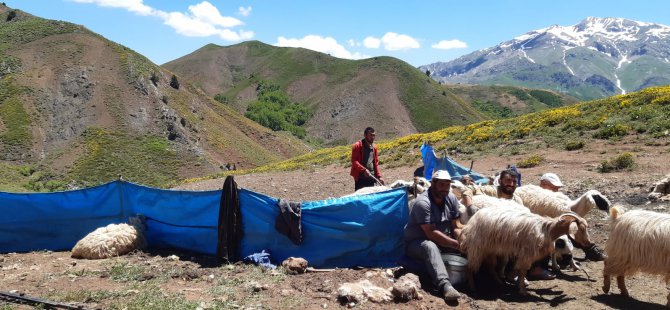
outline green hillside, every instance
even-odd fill
[[[90,186],[116,179],[121,175],[127,180],[154,186],[165,186],[183,179],[218,172],[230,162],[241,168],[251,168],[282,160],[305,153],[309,149],[303,142],[284,132],[274,132],[244,117],[231,108],[217,102],[180,76],[158,66],[133,50],[106,39],[78,25],[36,17],[21,11],[0,5],[0,191],[53,191],[75,186]]]
[[[453,126],[429,133],[411,135],[396,139],[380,141],[378,145],[380,152],[380,162],[387,166],[398,166],[421,163],[420,145],[424,142],[429,142],[438,151],[444,150],[479,156],[490,154],[505,154],[529,153],[539,148],[555,148],[571,150],[575,145],[584,145],[596,139],[615,141],[626,139],[635,139],[648,145],[665,146],[670,145],[670,86],[650,88],[637,92],[529,114],[513,118],[486,121],[464,126]],[[342,146],[320,150],[276,164],[260,167],[246,172],[259,172],[301,169],[332,164],[348,165],[350,158],[350,146]],[[516,141],[523,141],[514,147],[499,149],[503,145],[507,145]]]

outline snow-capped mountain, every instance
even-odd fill
[[[588,17],[576,25],[570,26],[553,26],[529,32],[493,47],[477,51],[448,62],[440,62],[420,67],[424,71],[429,70],[434,79],[448,83],[493,84],[510,85],[550,89],[567,93],[582,99],[590,99],[630,92],[651,86],[670,84],[670,27],[665,25],[641,22],[618,18],[604,18]]]

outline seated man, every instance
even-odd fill
[[[483,194],[499,198],[512,200],[518,204],[523,205],[522,199],[515,193],[517,185],[517,173],[508,169],[501,172],[498,177],[498,185],[488,185],[480,186],[475,194]],[[555,275],[548,270],[549,257],[546,258],[534,263],[528,274],[529,278],[533,278],[545,280],[551,280],[555,278]]]
[[[559,177],[554,173],[546,173],[541,176],[539,186],[544,189],[549,190],[553,192],[559,192],[564,186]],[[581,246],[572,240],[574,246],[583,250],[585,254],[585,258],[594,261],[603,261],[606,257],[603,250],[598,246],[594,243],[587,246]],[[566,196],[566,199],[570,199],[570,198]],[[572,238],[571,236],[568,237]]]
[[[404,238],[406,246],[406,253],[409,257],[423,261],[427,268],[432,281],[440,290],[445,301],[453,301],[459,299],[460,293],[451,285],[445,264],[442,259],[442,252],[459,253],[460,244],[457,240],[463,227],[459,220],[458,201],[454,194],[450,192],[451,186],[451,175],[445,170],[436,170],[432,176],[431,187],[417,197],[410,211],[408,222],[404,229]]]
[[[553,192],[559,192],[562,187],[564,186],[557,174],[551,173],[546,173],[541,176],[540,181],[540,187],[549,190]]]

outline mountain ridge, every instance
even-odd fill
[[[448,62],[439,62],[419,67],[424,71],[430,70],[432,78],[447,83],[458,83],[510,85],[549,89],[564,92],[581,99],[592,99],[639,90],[647,87],[670,84],[670,26],[634,21],[621,18],[605,18],[589,17],[570,27],[554,25],[526,33],[492,47],[480,50]]]

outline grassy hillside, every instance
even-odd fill
[[[309,149],[303,142],[284,132],[274,132],[244,117],[231,108],[217,102],[183,78],[150,62],[147,58],[126,47],[110,41],[78,25],[41,18],[3,6],[0,10],[0,191],[47,191],[64,189],[73,186],[89,186],[116,179],[120,174],[130,181],[157,186],[165,186],[183,179],[221,171],[226,164],[234,163],[241,168],[251,168],[303,154]],[[179,85],[171,83],[174,78]]]
[[[304,125],[308,137],[323,141],[327,145],[347,144],[360,137],[359,130],[368,126],[374,126],[381,138],[393,138],[418,132],[427,132],[452,125],[464,125],[487,119],[513,116],[576,102],[571,97],[550,92],[537,93],[537,99],[530,94],[531,89],[518,89],[514,87],[498,87],[459,85],[440,86],[421,71],[400,60],[390,57],[377,57],[360,60],[340,59],[302,48],[283,48],[271,46],[257,41],[251,41],[225,47],[210,44],[188,55],[165,64],[167,68],[193,80],[195,84],[224,104],[232,107],[242,114],[248,113],[249,106],[258,107],[259,85],[266,83],[274,83],[294,101],[309,108],[311,117]]]
[[[397,59],[389,57],[377,57],[361,60],[347,60],[300,48],[281,48],[254,41],[226,47],[211,44],[179,59],[167,63],[163,66],[192,80],[207,93],[244,114],[249,104],[256,100],[255,90],[260,80],[276,83],[296,101],[309,107],[314,114],[305,127],[309,136],[324,140],[328,144],[347,143],[361,135],[351,133],[352,128],[365,128],[367,124],[375,127],[381,137],[393,137],[414,132],[424,132],[455,124],[465,124],[486,119],[485,115],[465,102],[448,94],[440,85],[415,68]],[[399,114],[407,115],[409,124],[405,124]],[[380,111],[398,111],[387,115]]]
[[[614,141],[626,139],[634,139],[655,146],[670,146],[670,86],[649,88],[635,93],[627,94],[529,114],[513,118],[487,121],[465,126],[454,126],[428,133],[411,135],[377,143],[380,150],[380,161],[384,166],[420,165],[421,159],[420,147],[423,142],[429,142],[438,151],[457,152],[475,157],[490,154],[510,155],[533,152],[539,148],[553,148],[571,150],[578,149],[596,139]],[[321,150],[294,158],[280,163],[261,167],[241,173],[303,169],[332,164],[348,165],[350,158],[350,146],[342,146]]]

